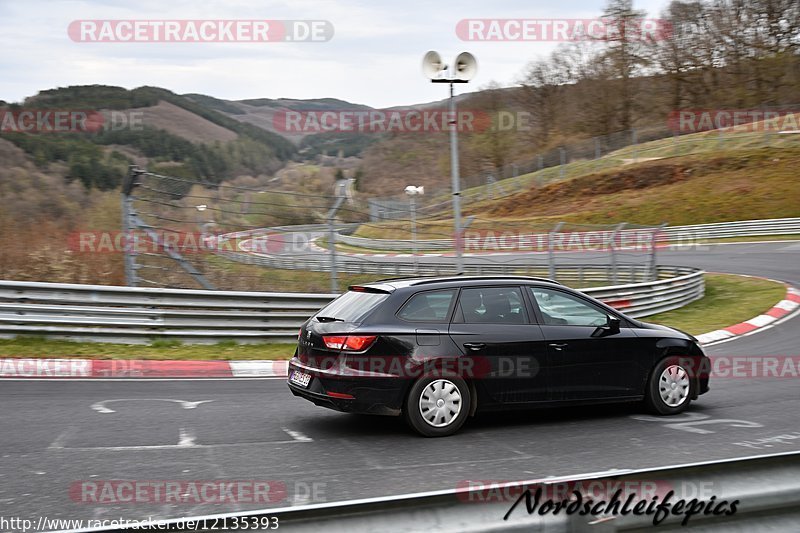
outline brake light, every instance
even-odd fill
[[[345,349],[356,351],[360,351],[365,349],[369,347],[375,340],[377,336],[348,336],[345,342]]]
[[[366,349],[374,342],[377,337],[375,336],[323,336],[323,340],[327,348],[331,349],[355,351],[360,351]]]

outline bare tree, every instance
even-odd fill
[[[643,11],[633,9],[632,0],[609,0],[605,8],[603,15],[606,20],[606,25],[614,29],[603,40],[606,45],[604,54],[609,63],[615,78],[619,80],[619,95],[620,125],[623,130],[631,129],[633,119],[634,87],[635,77],[648,62],[646,43],[642,38],[642,21],[645,15]]]

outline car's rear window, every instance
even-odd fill
[[[390,295],[386,293],[377,293],[349,291],[345,293],[318,312],[315,316],[344,321],[357,323],[361,321]]]
[[[446,322],[449,315],[451,304],[456,292],[455,289],[442,290],[422,292],[415,295],[404,304],[397,316],[404,320],[422,322]]]

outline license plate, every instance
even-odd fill
[[[306,388],[309,384],[312,376],[310,374],[294,370],[291,374],[289,378],[290,382],[299,385]]]

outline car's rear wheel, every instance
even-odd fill
[[[666,358],[659,362],[655,367],[650,377],[645,402],[649,412],[660,415],[672,415],[680,413],[686,410],[695,394],[696,380],[692,378],[689,368],[677,358]]]
[[[416,431],[425,437],[441,437],[453,434],[462,426],[468,416],[470,408],[471,397],[468,385],[462,378],[455,376],[438,376],[434,377],[424,377],[416,381],[412,386],[406,399],[403,412],[407,423]]]

